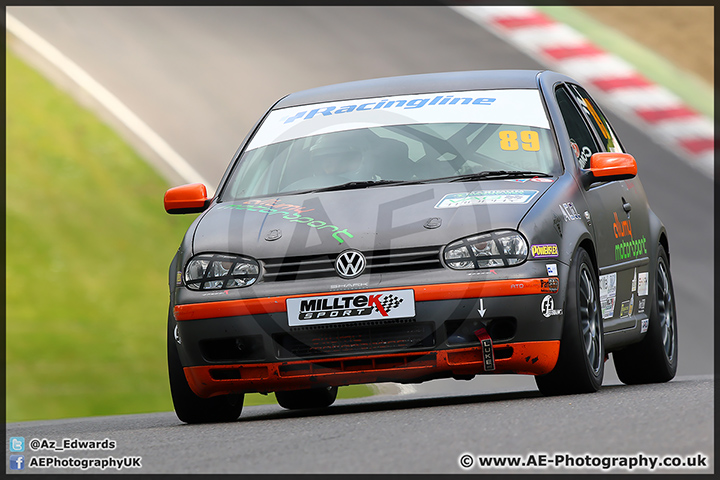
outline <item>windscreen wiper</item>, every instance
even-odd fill
[[[386,185],[402,185],[406,184],[421,183],[416,181],[407,181],[385,180],[369,180],[365,181],[353,181],[342,184],[325,187],[311,190],[314,192],[320,192],[344,190],[357,189]]]
[[[456,182],[498,178],[535,177],[551,177],[553,176],[544,172],[524,171],[509,171],[499,170],[497,171],[487,171],[457,176],[451,176],[431,179],[409,180],[387,180],[383,179],[379,180],[352,181],[337,185],[306,190],[291,193],[298,194],[358,189],[378,186],[393,185],[403,185],[420,184],[442,182]]]
[[[432,181],[441,181],[456,182],[480,180],[486,179],[505,178],[530,177],[551,177],[553,176],[545,172],[525,171],[512,171],[499,170],[495,171],[486,171],[456,176],[435,179]]]

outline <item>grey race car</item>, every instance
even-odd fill
[[[534,375],[540,392],[548,395],[597,391],[601,387],[607,355],[612,352],[619,379],[628,384],[672,380],[677,368],[677,330],[667,231],[648,205],[634,158],[626,152],[598,105],[574,79],[553,72],[516,70],[440,73],[368,80],[323,87],[287,95],[272,106],[241,144],[212,199],[201,183],[171,188],[164,197],[167,213],[201,213],[189,229],[171,265],[168,358],[171,392],[177,416],[184,422],[232,421],[240,416],[245,392],[275,392],[279,404],[288,409],[330,406],[342,385],[381,382],[415,383],[442,377],[466,379],[478,374],[511,373]]]

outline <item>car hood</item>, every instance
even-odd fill
[[[526,181],[501,180],[477,182],[384,186],[348,190],[277,196],[215,203],[197,222],[193,242],[194,253],[210,252],[235,253],[261,258],[338,253],[350,248],[365,251],[444,245],[456,239],[490,230],[517,228],[521,219],[551,185],[552,179]]]

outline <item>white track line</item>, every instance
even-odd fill
[[[212,197],[214,188],[181,156],[165,141],[116,97],[96,81],[86,72],[57,49],[10,14],[6,12],[6,27],[8,31],[35,51],[66,75],[89,94],[145,143],[182,178],[188,183],[203,183],[208,189],[208,194]]]

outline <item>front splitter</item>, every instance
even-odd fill
[[[528,342],[493,345],[494,361],[494,370],[486,371],[482,348],[478,346],[455,349],[355,356],[282,362],[229,365],[213,365],[185,367],[184,371],[189,385],[195,394],[203,398],[232,393],[267,393],[286,390],[305,389],[317,387],[388,382],[420,382],[432,379],[456,376],[492,373],[541,375],[549,372],[554,368],[559,354],[560,340],[550,341]]]

